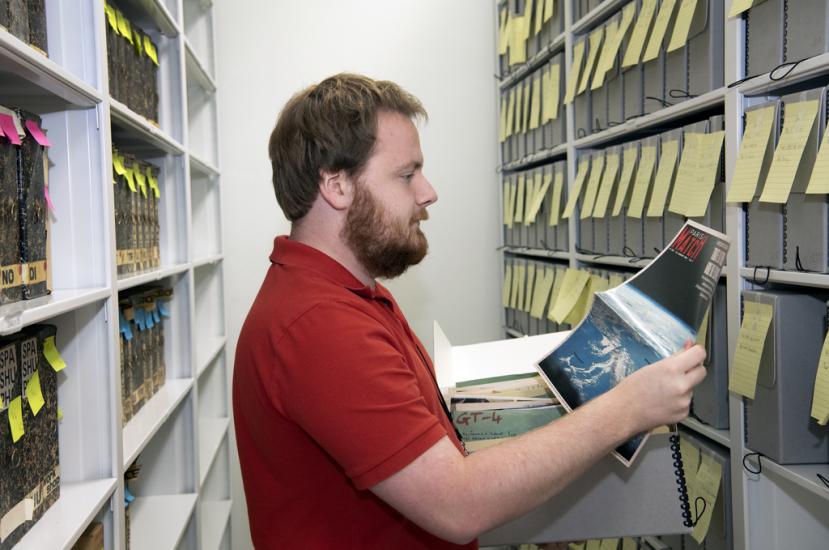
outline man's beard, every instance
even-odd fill
[[[341,235],[358,260],[373,278],[394,278],[404,273],[409,266],[418,264],[426,256],[428,249],[427,239],[415,222],[428,219],[428,214],[424,208],[419,215],[407,221],[405,226],[391,219],[362,183],[357,183],[354,200],[349,210]]]

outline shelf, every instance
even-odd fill
[[[172,550],[177,548],[193,512],[197,498],[196,494],[137,497],[129,506],[131,539],[130,547],[137,550],[151,549],[156,550]]]
[[[204,160],[197,154],[191,151],[189,154],[191,172],[195,172],[206,177],[211,178],[219,176],[220,173],[218,168],[214,166],[210,163]]]
[[[129,19],[145,26],[149,24],[156,28],[164,35],[171,38],[178,36],[180,33],[179,26],[167,8],[161,0],[120,0],[118,5]]]
[[[770,73],[758,76],[738,85],[736,89],[745,96],[773,95],[782,89],[789,88],[801,83],[826,76],[829,72],[829,53],[824,53],[800,62],[786,77],[776,81],[770,79]],[[772,72],[777,76],[783,75],[791,65],[786,65],[780,69]],[[825,81],[817,86],[824,87]]]
[[[808,286],[820,288],[829,288],[829,274],[815,273],[806,273],[802,272],[777,270],[758,267],[756,270],[756,280],[771,283],[778,283],[796,285]],[[740,269],[741,277],[754,284],[755,276],[755,268],[751,267],[744,267]],[[768,272],[768,278],[765,277]]]
[[[597,133],[576,140],[573,145],[578,149],[594,148],[605,144],[636,139],[647,133],[645,130],[651,129],[657,132],[665,130],[659,126],[664,124],[677,121],[724,105],[726,89],[721,88],[649,114],[628,121]]]
[[[186,272],[189,267],[188,263],[181,263],[169,267],[165,267],[160,269],[148,271],[137,274],[130,274],[118,280],[117,287],[119,291],[125,290],[148,283],[155,282],[165,278]]]
[[[569,253],[566,251],[557,251],[522,247],[506,246],[503,250],[507,253],[526,256],[530,256],[550,259],[569,260]]]
[[[0,80],[3,84],[0,94],[0,103],[9,106],[19,106],[35,112],[42,113],[81,108],[90,108],[101,102],[103,98],[100,92],[27,44],[0,28]]]
[[[504,327],[504,331],[509,335],[518,338],[522,338],[528,336],[518,331],[508,327]]]
[[[197,377],[200,377],[207,369],[207,368],[222,351],[226,344],[226,337],[222,336],[223,337],[216,337],[208,344],[200,348],[206,351],[204,356],[202,356],[197,349]]]
[[[117,487],[117,479],[111,478],[96,481],[64,483],[60,489],[60,497],[22,539],[15,547],[15,550],[67,549],[72,547],[88,525],[112,495]]]
[[[627,3],[630,0],[606,0],[572,25],[572,32],[575,34],[582,34],[601,23],[619,11],[623,4]]]
[[[223,260],[223,254],[216,254],[203,258],[198,259],[193,261],[193,267],[197,269],[203,267],[217,264]]]
[[[630,268],[642,268],[648,265],[653,259],[640,259],[632,257],[605,255],[587,254],[582,254],[576,253],[576,259],[581,262],[601,265],[605,265]]]
[[[815,494],[824,499],[829,500],[829,488],[816,475],[820,474],[829,480],[829,464],[811,464],[789,465],[781,465],[766,456],[762,456],[761,467],[762,474],[770,473],[775,477],[792,483]],[[752,469],[758,469],[757,456],[753,456],[747,460],[750,464]],[[750,449],[746,449],[746,453],[751,453]]]
[[[567,150],[567,144],[562,144],[553,148],[540,151],[518,160],[502,165],[499,169],[501,171],[512,171],[530,167],[539,163],[557,158],[566,156]]]
[[[29,325],[43,321],[62,314],[108,298],[111,294],[110,288],[94,288],[92,289],[55,290],[50,295],[30,300],[25,300],[13,303],[0,307],[0,336],[14,333]]]
[[[143,117],[134,112],[122,103],[110,97],[111,116],[113,125],[112,133],[113,137],[113,142],[126,151],[141,155],[156,156],[160,153],[167,154],[180,155],[184,153],[184,147],[178,142]]]
[[[199,455],[200,485],[203,485],[217,454],[222,441],[225,438],[229,424],[229,418],[201,418],[199,421]]]
[[[232,505],[232,501],[228,500],[222,500],[218,501],[202,501],[200,504],[200,516],[201,546],[202,550],[215,550],[219,548],[229,520]]]
[[[731,446],[729,430],[720,430],[707,425],[691,417],[689,417],[681,422],[682,425],[689,429],[710,439],[727,448]]]
[[[155,395],[138,411],[123,429],[123,447],[124,467],[127,468],[133,461],[161,426],[171,415],[177,406],[185,397],[193,385],[193,378],[184,379],[168,379]]]
[[[186,76],[189,84],[191,77],[202,89],[211,94],[215,92],[217,88],[217,84],[195,51],[186,36],[184,40],[185,48]]]
[[[501,90],[505,90],[538,68],[546,62],[555,54],[564,49],[565,43],[565,34],[562,33],[530,59],[508,75],[500,82],[499,87]]]

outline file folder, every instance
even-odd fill
[[[552,148],[567,142],[567,128],[565,112],[563,101],[565,89],[564,85],[565,79],[565,62],[563,53],[560,53],[553,57],[553,70],[556,70],[557,65],[560,84],[558,88],[558,116],[552,121],[550,141],[545,141],[545,148]]]
[[[610,221],[613,202],[621,169],[622,154],[622,150],[621,146],[614,146],[606,149],[606,158],[609,159],[615,155],[619,160],[619,165],[614,175],[608,171],[607,166],[608,162],[606,161],[605,175],[603,175],[601,186],[610,186],[611,190],[603,190],[610,193],[607,202],[607,207],[604,213],[594,216],[594,246],[593,250],[600,254],[611,254],[611,246]]]
[[[825,121],[825,89],[821,88],[782,97],[784,117],[786,103],[799,101],[818,100],[821,106],[818,111],[817,129],[810,138],[804,151],[786,207],[786,220],[784,250],[784,269],[789,270],[801,270],[827,272],[828,261],[827,250],[829,246],[829,214],[826,195],[805,194],[818,151],[819,137]]]
[[[588,89],[581,94],[576,96],[573,102],[574,110],[575,138],[578,139],[592,134],[594,127],[592,106],[592,97],[593,91]]]
[[[688,89],[692,95],[700,95],[712,90],[718,89],[724,85],[724,14],[722,3],[718,0],[698,0],[698,8],[691,25],[687,50],[688,76]]]
[[[829,51],[829,32],[827,32],[829,25],[829,8],[825,0],[788,0],[784,13],[786,18],[784,26],[785,38],[784,36],[786,61],[797,61],[818,55]]]
[[[756,3],[746,12],[745,23],[746,33],[745,76],[751,76],[768,73],[784,61],[784,14],[784,0],[766,0],[761,3]]]
[[[745,219],[746,244],[745,251],[745,258],[746,266],[751,267],[778,269],[783,269],[783,243],[785,206],[777,204],[765,203],[760,203],[758,199],[762,191],[768,170],[761,171],[754,198],[746,208]],[[780,132],[780,120],[778,115],[773,125],[771,139],[772,147],[776,147],[777,139]],[[746,109],[746,111],[767,107],[769,103],[780,102],[775,100],[771,102],[762,102]],[[766,0],[762,6],[775,0]],[[780,113],[780,108],[776,108],[776,112]]]
[[[734,548],[733,537],[730,456],[729,450],[716,443],[686,429],[682,427],[681,434],[692,446],[699,450],[701,457],[705,456],[717,463],[722,471],[716,502],[712,504],[707,501],[705,506],[714,505],[707,534],[700,545],[691,535],[684,535],[684,549],[689,550],[703,549],[708,550],[730,550]],[[686,480],[690,476],[686,471]],[[694,511],[694,502],[690,508]]]
[[[810,417],[812,391],[825,332],[826,302],[811,295],[782,291],[746,291],[742,292],[744,300],[771,305],[773,309],[772,321],[762,354],[754,399],[745,401],[746,447],[763,454],[780,464],[829,463],[829,432]]]
[[[728,378],[727,302],[726,287],[725,283],[719,283],[713,297],[708,316],[708,321],[704,336],[707,356],[705,364],[707,372],[706,378],[695,388],[693,397],[692,412],[695,417],[704,423],[718,429],[727,429],[729,425]]]

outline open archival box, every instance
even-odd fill
[[[544,425],[610,389],[635,370],[682,350],[686,341],[694,341],[705,316],[726,258],[729,242],[726,236],[689,220],[668,246],[645,268],[617,288],[595,294],[588,314],[575,330],[465,346],[453,346],[435,323],[435,366],[438,383],[451,406],[453,421],[470,453]],[[481,545],[563,541],[618,537],[690,533],[692,525],[677,436],[674,427],[640,435],[622,445],[545,504],[519,518],[481,536]]]

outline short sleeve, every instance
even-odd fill
[[[358,489],[366,489],[389,477],[406,466],[446,435],[446,430],[428,406],[414,366],[408,364],[398,348],[400,344],[379,319],[353,305],[337,302],[317,305],[294,322],[276,345],[275,351],[281,365],[275,390],[285,414],[315,440],[342,468]]]

